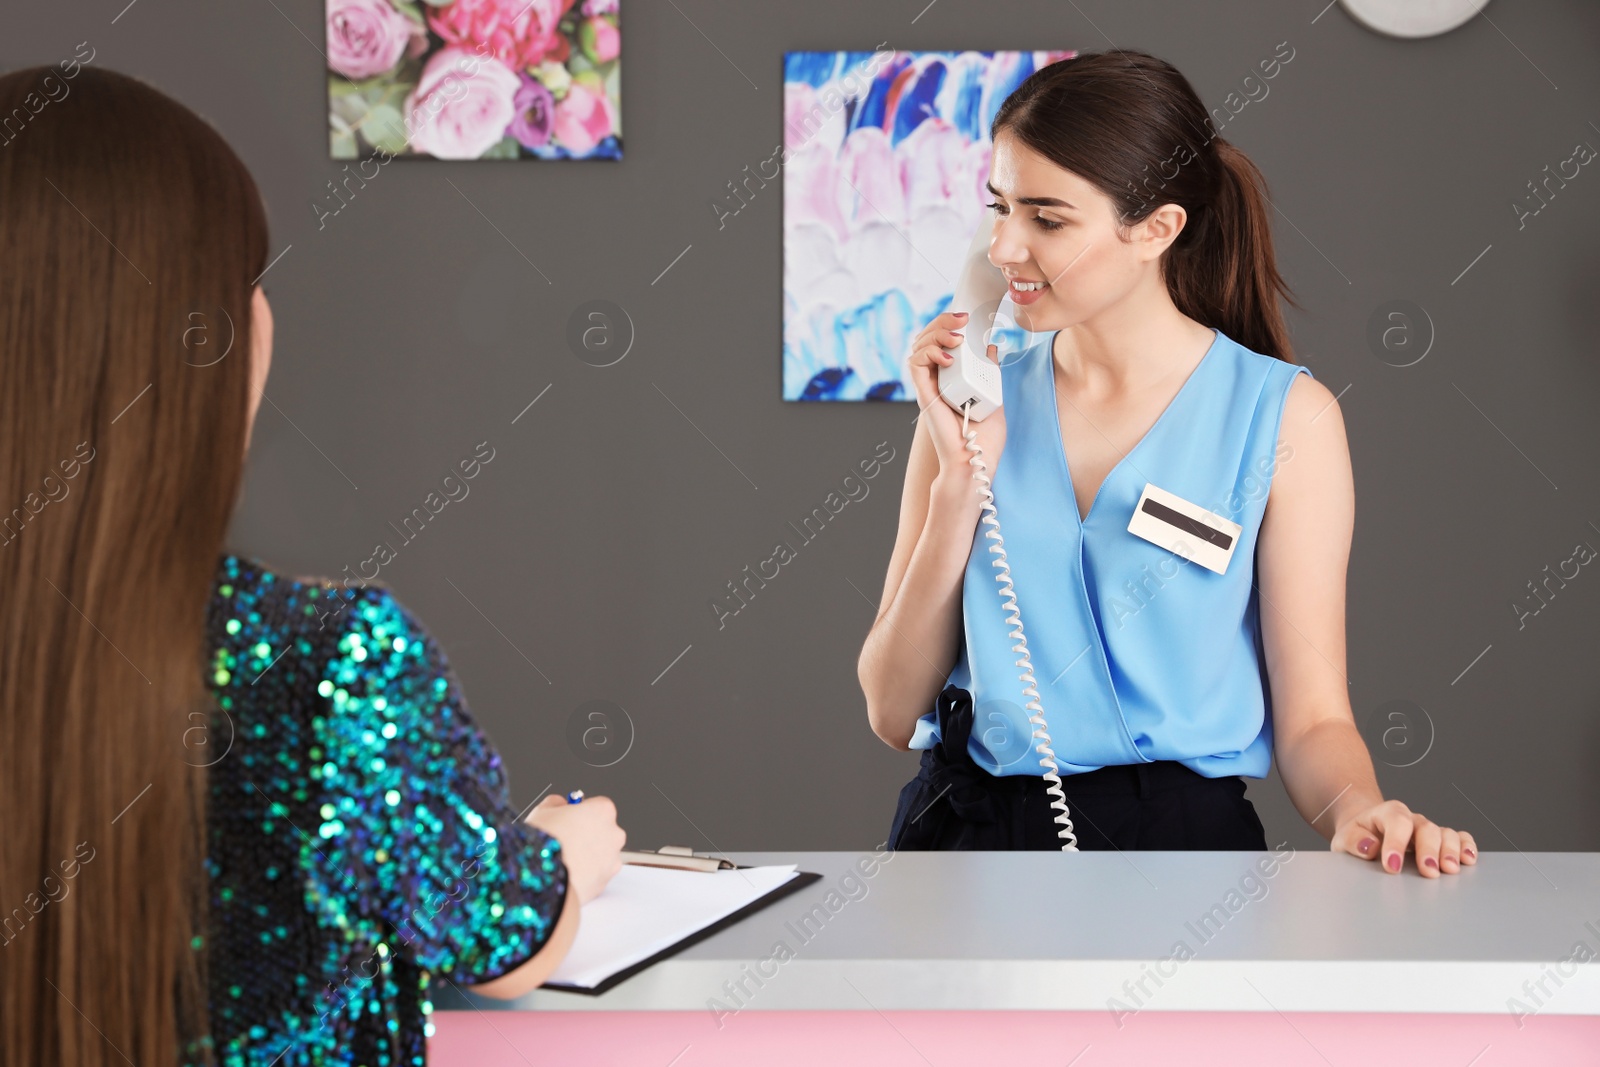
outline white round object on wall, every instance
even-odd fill
[[[1348,13],[1360,23],[1377,32],[1401,38],[1419,38],[1439,35],[1454,29],[1468,21],[1486,6],[1488,0],[1340,0]]]

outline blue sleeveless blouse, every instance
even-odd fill
[[[1251,351],[1216,329],[1212,346],[1146,435],[1113,467],[1081,521],[1065,453],[1054,384],[1053,333],[1028,346],[1001,371],[1008,437],[998,466],[990,464],[996,514],[1042,706],[1061,775],[1157,760],[1174,760],[1205,776],[1267,777],[1272,757],[1270,694],[1260,641],[1254,555],[1272,475],[1280,461],[1278,430],[1291,383],[1307,368]],[[957,662],[946,681],[971,693],[976,714],[968,751],[976,764],[995,775],[1040,775],[1016,653],[985,522],[979,519],[963,580],[963,633]],[[1223,575],[1127,531],[1147,482],[1243,527]],[[929,749],[939,740],[936,711],[931,710],[917,722],[910,748]]]

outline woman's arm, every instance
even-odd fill
[[[1339,408],[1328,389],[1308,376],[1296,375],[1285,404],[1278,450],[1281,459],[1272,481],[1258,543],[1257,574],[1263,643],[1271,684],[1276,757],[1289,796],[1305,820],[1328,839],[1344,815],[1383,801],[1366,747],[1355,728],[1347,690],[1345,630],[1345,589],[1354,518],[1353,478]]]
[[[893,748],[907,751],[918,719],[929,710],[957,657],[963,576],[983,506],[963,432],[962,417],[941,398],[938,381],[939,368],[953,364],[948,350],[962,343],[967,312],[936,315],[912,342],[908,365],[920,407],[904,487],[899,527],[880,606],[858,661],[858,676],[867,699],[869,721],[875,733]],[[969,426],[990,480],[998,469],[1007,435],[1004,408]],[[997,345],[987,345],[986,358],[999,363]]]
[[[565,898],[559,920],[528,961],[495,979],[474,984],[473,988],[490,996],[513,999],[539,986],[553,973],[566,954],[576,933],[582,906],[599,895],[621,867],[621,849],[627,837],[616,821],[614,803],[606,796],[587,797],[581,804],[571,804],[559,794],[548,795],[526,815],[523,822],[556,839],[567,871]]]
[[[858,659],[858,676],[867,700],[869,721],[875,734],[897,750],[907,750],[918,718],[930,709],[957,657],[962,581],[982,503],[975,482],[963,471],[960,478],[942,474],[925,413],[917,422],[906,474],[898,530],[877,615]]]
[[[1271,687],[1276,760],[1287,792],[1302,817],[1330,841],[1330,848],[1370,860],[1383,855],[1385,869],[1396,874],[1409,845],[1414,847],[1420,873],[1432,878],[1476,861],[1472,835],[1438,826],[1396,800],[1384,801],[1369,753],[1356,727],[1349,700],[1346,672],[1345,611],[1346,577],[1354,524],[1353,474],[1341,412],[1329,389],[1308,376],[1297,376],[1287,397],[1280,433],[1280,464],[1274,475],[1258,542],[1257,573],[1263,645]]]
[[[573,935],[585,893],[581,857],[569,857],[563,841],[517,817],[498,752],[476,725],[450,663],[424,626],[385,588],[374,586],[354,590],[339,617],[343,626],[324,637],[334,655],[321,688],[322,766],[313,771],[333,812],[318,850],[338,880],[328,891],[349,897],[344,906],[384,917],[396,933],[390,947],[425,970],[459,985],[489,985],[532,963],[553,969],[565,952],[556,932]]]
[[[546,981],[565,957],[575,938],[581,915],[581,905],[569,886],[558,921],[534,956],[511,971],[495,979],[470,986],[473,992],[499,999],[516,999],[530,992]]]

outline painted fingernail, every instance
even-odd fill
[[[1438,868],[1438,862],[1431,856],[1425,858],[1424,862],[1428,867],[1436,869]]]
[[[1464,848],[1462,854],[1468,858],[1474,858],[1476,854],[1474,850],[1470,848]]]
[[[1369,853],[1375,842],[1369,838],[1365,838],[1359,843],[1358,850],[1363,854]]]
[[[1392,871],[1399,871],[1402,863],[1401,858],[1399,854],[1391,853],[1386,862],[1386,867]]]

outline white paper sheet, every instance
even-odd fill
[[[546,984],[594,988],[612,975],[647,958],[748,905],[798,875],[795,864],[706,872],[677,870],[625,863],[599,896],[584,906],[574,945]]]

